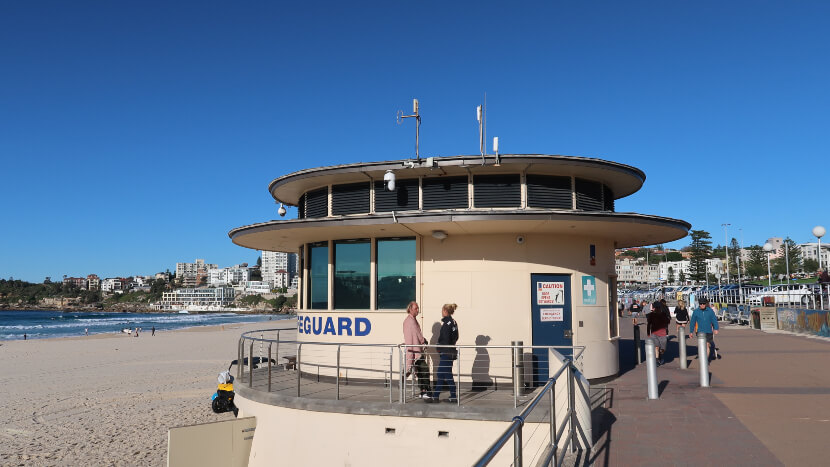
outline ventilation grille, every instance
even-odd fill
[[[370,200],[370,182],[332,186],[332,214],[335,215],[361,214],[365,214],[369,212]]]
[[[604,210],[606,211],[615,212],[615,202],[613,194],[611,190],[607,186],[603,185],[603,200]]]
[[[576,206],[578,210],[593,211],[599,211],[603,210],[602,191],[602,184],[600,183],[576,178]]]
[[[468,181],[467,177],[443,177],[441,178],[431,178],[423,180],[423,208],[427,210],[450,209],[465,209],[469,207],[468,198]]]
[[[534,207],[556,209],[573,209],[571,185],[571,178],[560,176],[527,175],[527,187],[528,207]]]
[[[473,180],[474,192],[474,201],[475,207],[521,207],[521,183],[519,175],[492,175],[490,176],[474,176]]]
[[[328,188],[323,188],[318,190],[312,191],[305,194],[306,198],[306,218],[313,218],[326,217],[328,214]]]
[[[383,182],[375,182],[375,212],[406,211],[419,210],[418,193],[418,179],[408,179],[406,180],[396,180],[396,191],[391,191],[385,190]]]
[[[299,203],[297,207],[298,211],[298,219],[302,219],[306,217],[305,213],[306,209],[305,210],[306,200],[306,196],[304,193],[300,198]]]

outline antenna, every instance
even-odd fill
[[[421,118],[419,114],[419,103],[418,99],[413,99],[413,115],[403,115],[403,111],[399,110],[397,114],[397,124],[402,124],[402,120],[408,118],[416,118],[416,132],[415,147],[416,159],[420,164],[419,147],[419,129],[421,121]]]
[[[486,151],[486,92],[484,98],[484,104],[477,106],[477,120],[479,124],[479,135],[480,151],[482,158],[482,165],[485,165],[486,161],[485,157]]]

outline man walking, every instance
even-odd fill
[[[706,337],[706,358],[710,359],[710,346],[715,350],[714,340],[713,336],[718,334],[719,324],[716,316],[714,312],[709,306],[709,300],[702,297],[699,301],[699,307],[692,314],[689,324],[689,338],[692,338],[692,333],[695,329],[698,334],[703,333]]]

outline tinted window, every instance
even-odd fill
[[[334,258],[334,309],[368,309],[370,305],[370,243],[367,239],[358,241],[344,241],[335,243]]]
[[[414,239],[388,239],[377,241],[377,309],[405,309],[409,302],[415,299],[416,281],[415,269],[416,255]]]
[[[310,274],[308,288],[309,303],[311,309],[328,309],[328,246],[325,244],[311,244],[309,251]]]

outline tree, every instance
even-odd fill
[[[669,284],[673,283],[674,281],[674,272],[673,267],[669,266],[668,269],[668,275],[667,280]]]
[[[803,268],[805,272],[810,273],[815,273],[818,269],[818,264],[817,260],[811,259],[805,259],[803,262]]]
[[[682,254],[679,252],[667,252],[666,255],[666,260],[669,261],[682,261],[683,259]]]
[[[800,247],[791,239],[788,236],[782,243],[781,247],[779,250],[781,256],[774,261],[773,268],[773,272],[777,274],[786,274],[787,270],[791,273],[793,273],[800,269],[802,260],[802,253]],[[787,268],[787,258],[789,261],[789,268]]]
[[[737,261],[734,259],[741,255],[741,249],[738,242],[736,238],[732,238],[729,246],[730,254],[730,263],[729,268],[730,274],[737,276],[738,270]]]
[[[686,281],[685,273],[682,269],[679,273],[679,282],[683,285]]]
[[[711,235],[707,232],[703,230],[691,230],[691,237],[692,241],[690,247],[691,254],[690,263],[690,279],[696,281],[704,281],[706,278],[707,268],[706,259],[711,258]]]
[[[749,252],[749,257],[746,263],[746,272],[748,276],[756,278],[767,274],[766,261],[766,254],[760,246],[755,245],[747,248]]]
[[[257,258],[256,267],[261,268],[262,266],[262,256],[261,256]]]

